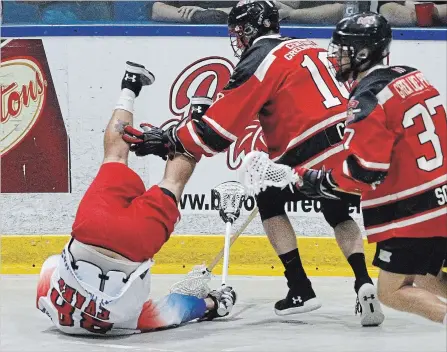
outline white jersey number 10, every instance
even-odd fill
[[[314,82],[320,93],[324,99],[323,104],[328,109],[337,106],[341,105],[342,103],[338,96],[342,96],[343,98],[348,99],[349,97],[349,91],[343,83],[337,81],[334,75],[334,71],[331,63],[328,58],[328,52],[321,52],[318,54],[318,58],[323,64],[332,80],[334,84],[337,87],[338,91],[335,96],[330,88],[323,78],[318,68],[316,63],[307,55],[304,56],[304,59],[301,65],[303,68],[307,68]]]

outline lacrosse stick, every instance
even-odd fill
[[[222,279],[222,286],[226,286],[226,284],[228,273],[229,260],[231,233],[232,225],[237,218],[239,217],[242,204],[245,198],[245,189],[241,183],[233,181],[228,181],[220,184],[212,190],[213,195],[218,199],[218,205],[219,215],[226,225],[223,266]],[[218,309],[218,313],[223,316],[226,312],[226,307],[222,302]]]
[[[216,256],[209,266],[201,265],[195,266],[183,279],[171,286],[170,293],[175,293],[197,297],[203,299],[207,297],[211,290],[208,285],[208,283],[211,279],[211,272],[222,258],[224,256],[225,246]],[[245,230],[258,213],[258,208],[255,208],[236,233],[230,238],[230,247]]]
[[[210,291],[208,283],[211,279],[211,272],[224,255],[223,273],[222,276],[222,285],[225,285],[228,273],[229,252],[229,248],[251,222],[258,213],[258,208],[254,209],[237,233],[230,238],[232,223],[239,217],[242,204],[245,197],[245,191],[243,186],[237,182],[224,182],[211,191],[218,201],[219,214],[226,224],[225,244],[223,249],[217,255],[208,268],[204,265],[195,266],[182,280],[176,283],[171,287],[170,292],[186,295],[194,296],[202,299],[207,297]],[[226,307],[221,303],[219,314],[226,314]]]
[[[207,297],[211,290],[208,285],[208,283],[211,279],[211,272],[206,269],[205,265],[200,265],[194,267],[183,279],[171,286],[170,293],[176,293],[184,295],[193,296],[203,299]]]
[[[257,207],[250,213],[250,214],[243,224],[241,226],[237,232],[232,236],[231,235],[230,244],[230,248],[233,244],[237,239],[245,230],[252,221],[257,215],[259,211]],[[221,250],[216,256],[211,263],[207,268],[208,271],[211,272],[222,258],[224,256],[225,248],[225,247],[221,249]]]
[[[258,194],[263,191],[268,187],[277,187],[283,189],[288,186],[289,186],[292,192],[294,191],[294,186],[298,184],[298,189],[303,183],[302,179],[291,167],[273,162],[266,153],[255,151],[248,154],[244,159],[241,168],[241,181],[244,185],[248,194],[253,196]],[[336,191],[358,195],[359,193],[345,191],[335,187]]]
[[[265,190],[268,187],[277,187],[282,189],[289,186],[293,193],[293,185],[302,182],[301,178],[295,173],[293,169],[286,165],[277,164],[270,160],[268,154],[257,151],[253,151],[246,155],[241,166],[241,182],[243,183],[248,194],[254,196]]]

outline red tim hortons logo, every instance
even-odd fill
[[[0,121],[2,128],[2,135],[0,147],[0,152],[2,156],[17,145],[26,135],[32,128],[40,116],[47,96],[47,82],[38,62],[31,57],[28,58],[22,57],[4,59],[1,63],[1,71],[2,77],[10,78],[5,85],[0,85],[0,111],[1,109]]]
[[[0,193],[11,193],[70,192],[69,141],[55,91],[42,40],[36,39],[25,39],[23,40],[5,40],[1,41],[0,92],[0,149],[2,177]]]
[[[234,69],[232,62],[225,58],[221,57],[207,57],[199,60],[186,67],[178,76],[171,87],[170,96],[170,109],[173,114],[181,119],[189,116],[191,107],[190,100],[193,96],[206,96],[214,100],[216,96],[225,86],[228,82]]]

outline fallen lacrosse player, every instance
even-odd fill
[[[192,168],[189,158],[180,156],[167,162],[164,177],[160,183],[146,190],[140,177],[127,166],[129,145],[121,139],[124,126],[132,125],[134,100],[139,94],[143,86],[151,85],[156,78],[142,66],[128,62],[121,86],[121,96],[105,132],[104,141],[104,160],[95,179],[85,194],[78,208],[70,240],[59,255],[48,258],[43,265],[37,291],[37,308],[47,315],[58,329],[66,334],[79,335],[94,334],[123,335],[144,332],[167,327],[173,327],[195,319],[209,320],[229,314],[236,300],[236,295],[232,287],[224,287],[217,291],[210,291],[207,285],[210,273],[202,268],[197,268],[171,289],[171,293],[156,303],[148,299],[151,286],[150,269],[153,264],[152,259],[168,239],[180,217],[177,203],[182,194],[185,174],[177,171],[181,165]]]

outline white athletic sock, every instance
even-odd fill
[[[136,96],[134,92],[129,89],[125,88],[121,91],[121,93],[116,106],[115,105],[115,109],[119,109],[129,111],[127,112],[133,113],[134,109],[134,103]]]

